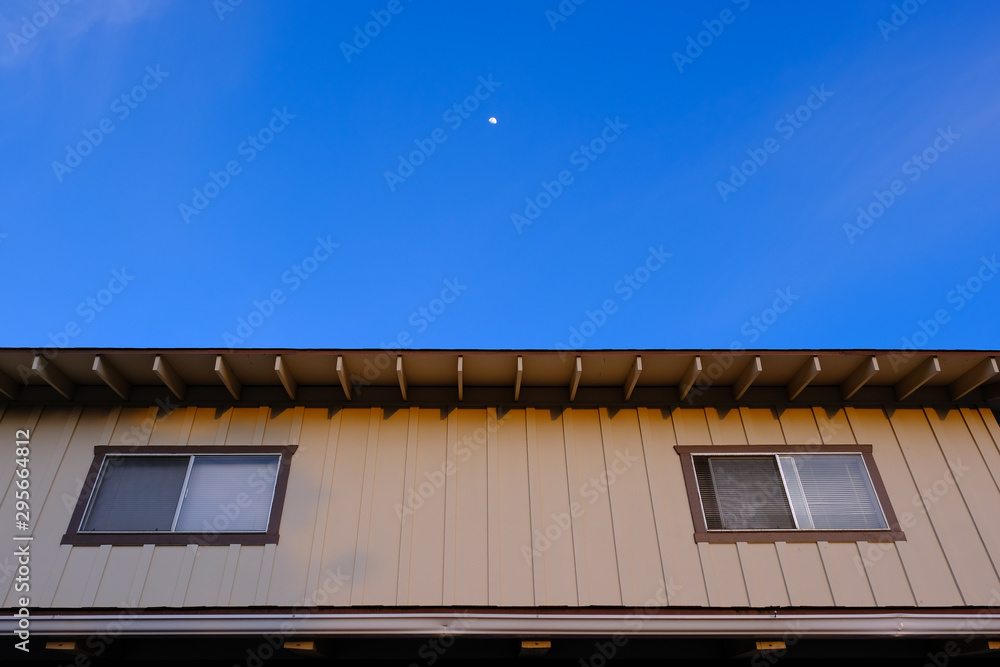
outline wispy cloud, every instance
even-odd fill
[[[78,0],[15,0],[5,3],[0,13],[0,34],[2,38],[0,45],[0,67],[13,68],[27,65],[39,51],[57,49],[63,51],[73,48],[76,42],[93,29],[102,26],[119,28],[156,16],[166,5],[166,1],[148,0],[104,0],[94,3],[89,3]]]

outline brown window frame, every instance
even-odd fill
[[[703,445],[679,445],[674,448],[680,457],[694,529],[695,542],[716,543],[734,543],[738,542],[759,543],[784,542],[854,542],[863,541],[874,542],[905,541],[906,537],[896,517],[883,481],[874,460],[871,445]],[[858,454],[862,456],[888,528],[876,530],[797,529],[743,530],[711,530],[707,528],[694,466],[693,455],[730,454],[755,455],[804,454],[814,454],[818,453],[841,453]]]
[[[278,533],[287,487],[291,458],[297,449],[297,445],[273,446],[95,446],[93,459],[67,530],[62,539],[61,544],[80,546],[113,545],[184,545],[188,544],[211,545],[261,545],[278,543]],[[87,508],[90,502],[106,457],[118,454],[140,455],[147,454],[188,456],[195,455],[237,454],[258,455],[280,455],[267,531],[263,532],[127,532],[79,532]]]

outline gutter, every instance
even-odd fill
[[[137,614],[128,609],[116,614],[57,614],[29,616],[31,632],[36,635],[81,636],[91,634],[110,634],[114,636],[192,635],[197,636],[281,634],[319,636],[396,636],[419,637],[456,635],[529,637],[621,635],[638,636],[731,637],[738,636],[859,637],[1000,636],[1000,615],[985,607],[976,613],[902,613],[749,615],[726,614],[648,615],[637,610],[630,614],[508,613],[458,612],[350,614],[294,613],[256,614]],[[7,634],[17,631],[17,619],[7,615],[0,619],[0,632]]]

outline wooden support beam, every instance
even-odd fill
[[[679,396],[681,400],[686,398],[691,388],[695,383],[702,372],[702,362],[700,356],[695,356],[682,378],[679,388]]]
[[[45,644],[45,650],[53,650],[77,653],[84,653],[82,642],[68,641],[47,641]]]
[[[282,648],[292,651],[305,656],[322,657],[322,652],[318,649],[315,641],[296,641],[284,640]]]
[[[739,400],[742,396],[755,380],[762,370],[762,365],[760,356],[755,356],[750,362],[741,374],[733,386],[733,392],[734,400]]]
[[[940,362],[937,356],[933,356],[928,358],[895,385],[897,400],[903,400],[927,382],[935,375],[941,372]]]
[[[217,355],[215,366],[215,371],[234,399],[239,400],[242,387],[241,383],[237,376],[233,373],[230,367],[221,355]]]
[[[459,397],[459,401],[463,401],[463,395],[464,391],[463,384],[463,356],[459,354],[457,365],[458,399]]]
[[[862,363],[841,385],[841,393],[844,400],[849,399],[875,375],[879,370],[879,365],[875,356],[869,356]]]
[[[763,652],[781,650],[787,649],[785,641],[775,640],[773,641],[756,641],[756,649]]]
[[[292,375],[290,370],[284,362],[281,355],[277,355],[274,369],[290,398],[294,400],[297,392],[297,383]]]
[[[551,647],[551,641],[545,640],[522,640],[519,655],[520,658],[538,658],[546,655],[549,651]]]
[[[949,389],[952,400],[957,400],[967,394],[999,373],[998,365],[995,357],[989,357],[978,364],[949,385]]]
[[[118,395],[123,399],[127,400],[131,388],[130,384],[112,364],[106,359],[101,354],[95,355],[92,370]]]
[[[577,356],[575,360],[575,364],[569,387],[570,395],[569,400],[573,401],[575,398],[582,373],[582,360],[580,356]]]
[[[75,389],[74,383],[66,377],[64,373],[53,364],[39,354],[37,354],[34,359],[32,365],[32,370],[43,380],[58,391],[65,398],[70,399]]]
[[[629,400],[632,393],[637,383],[637,381],[642,371],[642,363],[641,356],[637,355],[632,365],[628,375],[625,381],[624,387],[625,401]]]
[[[180,378],[166,360],[159,355],[156,355],[152,370],[175,396],[175,397],[182,401],[186,390],[186,385]]]
[[[0,373],[0,392],[12,400],[16,399],[20,388],[17,382],[5,374]]]
[[[403,368],[403,359],[401,355],[397,355],[396,371],[403,400],[407,400],[407,389],[408,387]]]
[[[337,356],[336,371],[343,390],[348,401],[352,400],[351,384],[349,382],[345,364],[342,356]]]
[[[523,360],[521,355],[517,356],[516,374],[514,392],[514,399],[515,401],[519,400],[519,396],[521,388],[523,371]]]
[[[794,400],[801,392],[815,377],[821,369],[818,357],[814,354],[802,367],[796,374],[787,386],[787,394],[789,400]]]

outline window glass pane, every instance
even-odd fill
[[[263,532],[267,530],[270,509],[280,457],[276,456],[196,456],[192,469],[176,528],[179,532]]]
[[[805,492],[802,486],[793,456],[778,456],[779,464],[784,479],[789,501],[797,524],[799,529],[815,529],[808,507]]]
[[[82,531],[170,531],[190,457],[143,457],[109,456],[105,461],[96,496],[93,500],[83,527]]]
[[[729,530],[752,529],[792,529],[796,527],[784,491],[775,456],[764,458],[741,456],[737,457],[713,457],[709,459],[715,493],[723,528]]]
[[[861,456],[853,454],[832,455],[798,455],[793,457],[799,480],[804,491],[809,513],[816,529],[886,529],[887,525],[883,516],[873,487]]]

